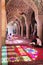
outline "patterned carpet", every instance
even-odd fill
[[[20,36],[14,36],[11,38],[7,37],[6,44],[5,46],[2,46],[2,65],[24,65],[22,64],[27,65],[37,65],[40,64],[38,65],[42,64],[43,65],[43,48],[40,48],[32,46],[29,44],[29,40],[21,38]],[[13,42],[14,40],[14,44]],[[37,61],[37,62],[36,63],[36,61]]]
[[[8,63],[14,62],[12,63],[17,62],[29,62],[39,60],[43,60],[43,50],[39,48],[39,50],[37,49],[32,48],[28,46],[18,45],[20,46],[3,46],[2,49],[2,65],[11,65]]]

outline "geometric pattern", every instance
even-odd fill
[[[19,61],[23,62],[21,61],[28,62],[34,60],[36,60],[38,56],[38,51],[35,49],[31,48],[27,46],[19,45],[15,45],[17,46],[2,46],[2,65],[8,65],[9,62],[21,62]]]

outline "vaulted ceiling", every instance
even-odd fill
[[[7,4],[9,0],[5,0],[6,4]]]
[[[22,3],[21,0],[5,0],[6,1],[6,5],[7,5],[8,1],[11,1],[10,4],[12,7],[17,6],[15,8],[22,6],[23,9],[23,0],[22,0]],[[43,12],[43,0],[33,0],[37,7],[38,8],[40,14],[43,14],[42,12]],[[27,8],[27,6],[24,5],[25,7],[24,8]],[[13,1],[13,2],[12,1]],[[12,2],[12,3],[11,3]]]
[[[39,13],[40,14],[42,15],[43,13],[43,0],[33,0],[37,7],[38,7]]]
[[[33,11],[31,7],[27,5],[26,4],[23,0],[6,0],[6,6],[7,16],[8,20],[14,17],[15,16],[13,15],[18,16],[18,14],[23,12],[24,13],[28,15],[29,18],[30,16]],[[35,4],[38,9],[39,14],[42,15],[43,13],[43,0],[33,0]],[[29,1],[30,1],[31,0],[29,0]]]
[[[9,19],[13,18],[14,16],[18,16],[18,14],[20,14],[20,13],[25,13],[25,15],[28,15],[29,17],[29,18],[31,13],[33,12],[32,8],[30,8],[31,7],[25,4],[23,1],[23,0],[12,0],[8,2],[6,6],[6,11],[7,11],[7,17],[9,21]],[[29,13],[30,13],[30,14]]]

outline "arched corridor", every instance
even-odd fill
[[[22,64],[27,65],[37,65],[42,64],[43,65],[43,53],[42,55],[43,51],[43,0],[0,0],[0,65],[24,65]]]

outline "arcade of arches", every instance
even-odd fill
[[[43,33],[43,11],[42,11],[42,6],[43,6],[43,4],[42,4],[43,2],[41,2],[41,1],[43,1],[43,0],[40,1],[40,2],[37,1],[36,3],[36,0],[0,0],[0,49],[1,49],[2,45],[5,45],[6,32],[7,28],[10,28],[12,26],[14,27],[14,34],[19,34],[20,36],[25,37],[29,39],[30,36],[30,31],[29,30],[30,30],[31,18],[32,17],[32,14],[34,12],[35,15],[35,19],[37,23],[37,34],[41,40],[43,41],[43,34],[42,33]],[[38,6],[39,3],[40,7]],[[4,43],[2,41],[4,41]],[[38,4],[37,4],[38,3]],[[40,8],[41,8],[41,9]],[[9,27],[10,26],[10,27]],[[11,32],[11,31],[10,31]],[[13,32],[12,32],[13,33]]]

